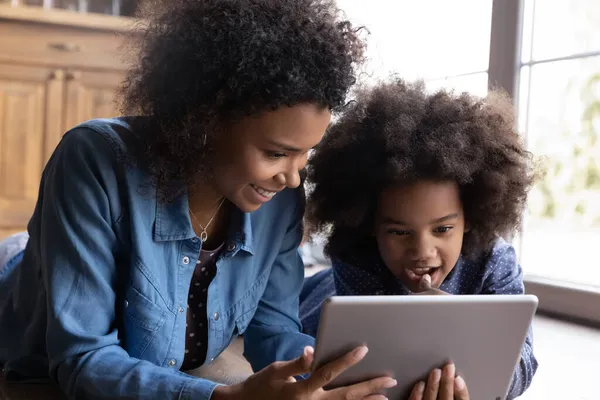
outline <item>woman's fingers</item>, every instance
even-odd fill
[[[358,399],[383,400],[387,398],[384,395],[380,394],[383,390],[391,388],[397,385],[397,381],[392,378],[388,377],[380,377],[346,387],[343,387],[326,392],[329,395],[334,395],[326,398],[341,399]]]
[[[265,373],[271,374],[272,378],[277,379],[293,381],[288,378],[309,372],[313,357],[314,350],[310,347],[305,347],[303,355],[293,360],[285,362],[275,362],[266,368]]]
[[[422,381],[420,381],[414,386],[410,396],[408,400],[422,400],[423,398],[426,385],[426,383]]]
[[[341,357],[323,366],[314,372],[309,378],[302,382],[307,388],[309,392],[313,392],[323,387],[332,381],[345,370],[361,361],[366,355],[368,351],[367,346],[360,346]]]

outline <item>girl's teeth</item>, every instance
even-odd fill
[[[432,268],[406,268],[406,272],[408,276],[412,279],[418,279],[422,277],[422,275],[430,273],[434,269]]]

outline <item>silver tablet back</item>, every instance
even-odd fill
[[[538,303],[537,297],[529,295],[455,295],[451,296],[347,296],[333,297],[324,303],[316,346],[314,368],[342,355],[359,345],[366,344],[370,351],[362,362],[348,370],[334,381],[330,387],[336,387],[384,375],[393,376],[398,382],[398,386],[384,393],[391,400],[406,400],[414,384],[419,380],[425,379],[430,370],[452,360],[456,365],[457,373],[465,379],[472,399],[479,400],[504,400],[530,324]]]

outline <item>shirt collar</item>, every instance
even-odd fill
[[[196,234],[193,229],[189,215],[189,205],[187,191],[182,195],[170,202],[159,201],[157,196],[153,238],[155,242],[166,241],[183,240],[195,238]],[[228,241],[234,243],[236,250],[240,249],[253,254],[253,234],[251,217],[251,213],[245,213],[234,206],[231,218],[228,234]]]
[[[161,201],[157,195],[156,202],[156,207],[153,238],[156,242],[191,239],[196,236],[191,224],[189,213],[189,206],[187,193],[184,193],[171,201]]]
[[[249,253],[254,255],[253,242],[253,234],[251,217],[251,213],[244,213],[236,207],[234,207],[232,213],[230,223],[228,236],[229,240],[236,244],[236,247]]]

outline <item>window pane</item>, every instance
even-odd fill
[[[520,72],[519,81],[520,88],[519,89],[518,96],[515,103],[518,108],[517,118],[518,116],[518,130],[521,132],[525,132],[527,129],[528,115],[527,110],[529,102],[529,86],[530,72],[531,68],[527,66],[521,68]],[[527,139],[527,136],[524,137]]]
[[[529,83],[529,104],[520,101],[520,113],[528,112],[525,123],[529,147],[535,155],[545,157],[541,161],[546,171],[546,175],[531,192],[523,237],[522,262],[525,273],[600,287],[600,262],[595,252],[600,242],[600,57],[588,58],[535,65],[530,68]]]
[[[488,89],[488,76],[487,72],[473,74],[426,81],[427,90],[434,91],[441,88],[447,88],[456,90],[458,92],[468,92],[482,97],[486,96]]]
[[[492,0],[426,0],[416,1],[400,0],[396,1],[384,0],[338,0],[338,5],[354,23],[366,26],[371,33],[368,38],[368,56],[370,60],[366,71],[376,78],[386,78],[390,72],[397,72],[403,77],[410,80],[420,77],[430,79],[478,71],[485,71],[488,67]]]
[[[566,56],[579,53],[600,50],[600,0],[579,0],[575,1],[557,0],[527,0],[527,4],[535,1],[533,16],[533,59],[538,60]],[[532,21],[524,20],[524,33]]]
[[[522,62],[527,62],[531,60],[531,50],[533,30],[533,18],[534,4],[535,0],[525,0],[524,2],[523,13],[522,17],[523,21],[522,35],[521,42],[521,56]]]

